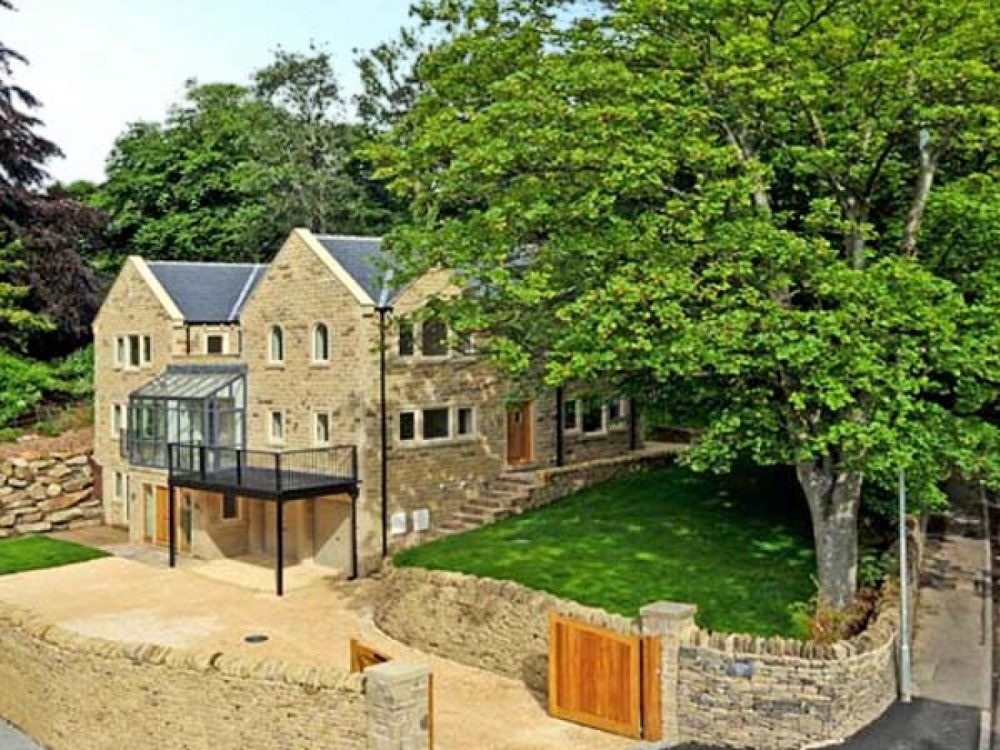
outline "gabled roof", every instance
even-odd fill
[[[315,238],[326,252],[354,279],[376,304],[387,304],[398,290],[391,286],[392,273],[385,255],[382,251],[382,241],[380,237],[368,237],[316,234]]]
[[[146,266],[174,302],[186,321],[202,323],[227,323],[236,321],[247,298],[262,276],[266,266],[262,264],[177,262],[167,261],[148,261]]]

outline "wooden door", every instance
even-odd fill
[[[641,639],[636,635],[625,635],[560,616],[553,612],[550,616],[549,641],[549,712],[556,717],[638,739],[642,738]]]
[[[532,407],[531,402],[523,402],[509,405],[507,413],[507,461],[509,465],[523,464],[531,461],[533,456],[532,446],[533,442],[532,423],[531,417]]]
[[[169,544],[169,493],[167,487],[156,487],[156,500],[155,543],[159,545],[165,546]]]

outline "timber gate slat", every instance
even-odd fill
[[[660,697],[660,642],[659,637],[622,634],[565,617],[551,611],[549,625],[549,711],[552,716],[633,738],[660,739],[662,732]]]

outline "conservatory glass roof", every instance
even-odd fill
[[[161,398],[183,400],[199,400],[208,398],[243,378],[247,369],[243,366],[168,366],[164,372],[132,393],[133,398]]]

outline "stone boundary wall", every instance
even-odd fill
[[[52,750],[117,750],[124,747],[183,747],[187,750],[271,750],[275,748],[335,747],[347,750],[388,750],[404,746],[418,750],[428,748],[427,711],[428,669],[399,661],[368,669],[363,675],[332,668],[300,666],[284,662],[209,651],[192,651],[146,643],[124,643],[79,635],[46,622],[23,609],[0,604],[0,715]]]
[[[663,661],[661,671],[665,742],[694,742],[760,750],[783,750],[843,738],[873,721],[897,698],[896,665],[897,608],[891,596],[885,598],[871,626],[856,638],[829,645],[785,639],[707,632],[695,627],[695,606],[660,602],[643,608],[640,618],[630,618],[587,607],[513,583],[450,572],[389,566],[383,574],[374,622],[389,635],[416,648],[520,680],[542,696],[548,691],[548,613],[552,610],[616,632],[660,635]]]
[[[684,449],[684,445],[661,444],[650,445],[640,450],[609,458],[593,460],[571,465],[538,469],[534,471],[537,485],[532,488],[527,499],[518,506],[519,511],[544,506],[573,493],[602,482],[629,474],[672,463],[678,453]]]
[[[379,628],[394,638],[421,650],[431,652],[465,664],[521,680],[535,692],[546,693],[548,679],[548,615],[551,610],[621,633],[639,633],[638,625],[634,620],[572,602],[510,582],[455,573],[389,565],[382,575],[380,595],[376,599],[374,619]]]
[[[37,454],[29,453],[0,462],[0,539],[20,535],[98,526],[104,521],[100,498],[96,497],[93,486],[93,474],[89,452]]]

